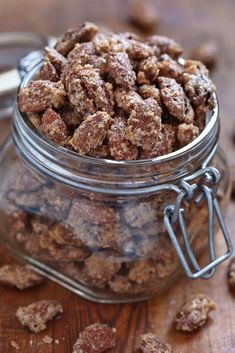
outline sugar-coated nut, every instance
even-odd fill
[[[47,109],[43,116],[42,117],[42,123],[41,128],[45,135],[51,140],[62,146],[63,145],[68,142],[69,132],[64,121],[62,120],[60,115],[51,109]]]
[[[127,124],[125,119],[121,117],[117,117],[114,121],[111,126],[109,131],[108,132],[108,143],[110,151],[111,156],[116,160],[133,160],[137,159],[138,155],[138,151],[137,147],[131,144],[131,142],[126,139]]]
[[[85,260],[85,272],[89,278],[91,282],[92,283],[96,283],[97,280],[100,284],[101,282],[105,284],[112,279],[112,278],[119,270],[121,266],[121,263],[119,259],[114,257],[108,253],[102,252],[104,253],[98,253],[96,254],[94,253],[89,257]]]
[[[151,333],[146,333],[141,336],[140,349],[142,353],[172,353],[172,347],[168,344],[161,341],[155,334]]]
[[[184,146],[188,144],[194,140],[199,134],[199,129],[198,127],[193,125],[194,124],[188,124],[182,123],[184,124],[179,124],[177,132],[177,140],[179,141],[182,146]]]
[[[27,113],[27,115],[30,120],[35,127],[39,130],[41,129],[41,114],[36,112],[34,113]]]
[[[135,282],[139,284],[144,285],[149,282],[154,281],[156,278],[156,270],[153,263],[150,262],[145,260],[140,260],[132,264],[129,272],[128,277],[130,281]]]
[[[202,132],[204,129],[206,125],[206,111],[205,113],[204,108],[199,106],[198,108],[195,108],[195,114],[194,121],[194,125],[198,127],[200,132]]]
[[[183,89],[181,85],[174,80],[176,79],[164,77],[159,77],[158,81],[160,86],[160,90],[163,101],[168,110],[170,114],[176,118],[181,122],[189,123],[193,122],[194,116],[194,112],[189,100],[185,94]]]
[[[49,60],[44,60],[44,61],[40,70],[36,76],[35,80],[46,80],[54,82],[58,81],[59,77],[58,78],[57,72],[53,65],[51,64]]]
[[[183,305],[180,310],[175,319],[176,328],[177,330],[190,332],[195,330],[205,325],[209,315],[210,311],[215,310],[216,306],[214,302],[211,298],[204,294],[196,294],[189,297],[188,299]]]
[[[180,44],[179,44],[172,39],[164,36],[157,35],[153,35],[148,39],[147,43],[154,48],[155,52],[156,55],[163,54],[167,54],[173,58],[174,59],[176,59],[182,54],[183,50]]]
[[[90,223],[99,224],[103,224],[116,222],[119,218],[119,217],[115,209],[98,201],[81,198],[77,200],[73,200],[72,206],[70,210],[68,218],[75,218],[75,220],[78,216],[80,219]]]
[[[64,105],[58,112],[61,118],[65,124],[68,129],[73,131],[79,126],[82,121],[82,117],[81,114],[78,113],[71,104],[68,103]]]
[[[183,86],[186,93],[191,102],[194,107],[203,107],[204,111],[208,111],[212,110],[215,106],[215,100],[214,95],[216,90],[215,86],[208,76],[208,71],[204,65],[197,61],[189,60],[185,62],[185,68],[182,77]]]
[[[94,149],[102,144],[107,134],[107,132],[112,121],[111,116],[105,112],[99,111],[94,114],[87,117],[75,131],[72,138],[69,142],[74,149],[74,150],[78,152],[82,155],[84,155],[88,153]]]
[[[52,48],[46,47],[44,51],[44,60],[49,60],[50,63],[54,66],[56,70],[58,75],[60,75],[63,69],[67,62],[66,58],[57,51],[56,49]]]
[[[110,159],[111,155],[110,154],[109,148],[107,144],[103,144],[95,148],[89,152],[89,156],[96,158],[109,159]]]
[[[152,202],[142,201],[144,202],[134,202],[132,203],[130,202],[123,207],[123,216],[127,223],[134,227],[140,228],[144,225],[155,220],[156,218],[157,211]]]
[[[67,88],[68,92],[68,96],[70,101],[76,109],[76,111],[83,115],[83,119],[87,114],[94,112],[98,110],[103,110],[108,113],[112,115],[113,105],[113,98],[112,85],[103,81],[100,75],[99,70],[95,68],[89,64],[83,66],[78,64],[70,74],[66,77],[65,84]]]
[[[73,347],[73,353],[102,353],[107,351],[111,349],[116,346],[116,338],[115,336],[116,332],[116,328],[111,328],[105,324],[95,323],[89,326],[88,326],[80,333],[78,338]]]
[[[128,121],[127,138],[131,141],[133,145],[139,146],[145,149],[150,148],[148,147],[153,146],[161,128],[161,115],[162,111],[161,108],[155,99],[149,98],[143,101],[136,102],[129,118]]]
[[[184,73],[192,74],[193,75],[198,75],[196,74],[201,73],[207,76],[209,75],[209,72],[205,65],[201,62],[196,60],[185,60],[184,67]]]
[[[23,326],[27,326],[31,332],[37,333],[45,329],[46,329],[46,325],[48,321],[52,319],[57,315],[63,312],[62,305],[58,301],[54,300],[41,300],[24,307],[19,307],[16,312],[17,317]]]
[[[230,288],[234,290],[235,288],[235,258],[232,258],[232,259],[229,264],[228,271],[228,283]]]
[[[57,244],[62,246],[67,245],[73,245],[77,247],[81,247],[82,246],[82,242],[78,236],[77,235],[77,234],[72,231],[71,227],[67,226],[67,228],[64,224],[60,223],[56,223],[48,230],[47,228],[47,236],[53,240]],[[45,233],[46,232],[42,233],[45,234]]]
[[[41,235],[40,238],[40,244],[41,248],[47,250],[48,252],[51,256],[53,260],[57,261],[61,261],[65,263],[68,262],[75,261],[80,262],[85,260],[90,254],[88,250],[82,246],[78,247],[73,245],[62,245],[62,246],[58,244],[52,239],[47,236],[49,235]]]
[[[161,104],[161,97],[160,90],[154,85],[145,84],[141,86],[140,86],[138,90],[138,92],[142,98],[146,99],[149,98],[153,98],[157,101],[160,106]]]
[[[181,80],[181,76],[183,72],[183,68],[177,61],[173,59],[167,54],[162,54],[159,59],[158,62],[159,72],[159,76],[162,76],[176,79],[176,81],[180,81]]]
[[[23,265],[19,265],[13,264],[15,265],[6,265],[1,267],[0,270],[0,284],[3,284],[11,287],[15,287],[21,290],[27,289],[37,285],[41,284],[44,280],[42,276],[38,274],[34,271],[28,266]]]
[[[137,76],[137,80],[139,84],[150,84],[156,82],[159,72],[159,64],[157,59],[156,56],[151,56],[141,62],[139,66],[139,70]]]
[[[43,80],[36,80],[38,81],[33,81],[26,87],[21,89],[18,96],[18,101],[19,107],[22,112],[40,112],[52,107],[59,108],[63,106],[65,102],[66,92],[65,94],[64,88],[61,82],[54,82]]]
[[[116,53],[111,53],[107,54],[106,61],[106,71],[115,82],[118,86],[129,89],[130,88],[135,84],[136,79],[136,75],[134,71],[129,58],[127,54],[123,52],[120,52]]]
[[[131,4],[130,5],[130,18],[135,25],[145,32],[152,32],[157,25],[158,25],[159,19],[159,15],[156,8],[151,1],[147,0],[143,1],[144,0],[132,0]]]
[[[127,53],[130,59],[136,60],[140,60],[145,59],[153,55],[153,48],[152,48],[148,45],[140,41],[134,40],[130,40],[127,47]]]
[[[94,37],[98,30],[98,27],[94,24],[89,22],[85,22],[77,28],[70,29],[63,34],[58,40],[55,47],[57,51],[65,56],[73,49],[76,43],[89,42]]]
[[[118,87],[115,91],[114,94],[115,101],[118,107],[127,113],[131,113],[131,111],[134,107],[135,103],[142,100],[141,97],[136,91],[132,90],[127,90],[123,88]]]
[[[204,64],[205,64],[208,69],[211,69],[216,65],[218,57],[218,47],[216,42],[214,41],[206,41],[196,46],[193,50],[191,54],[192,59],[200,61]]]
[[[71,66],[71,64],[79,64],[83,65],[91,63],[91,59],[92,57],[95,53],[95,48],[93,43],[91,42],[86,42],[84,43],[77,43],[73,49],[68,55],[67,59],[68,59],[67,67],[70,68]]]
[[[141,151],[140,155],[141,159],[147,159],[156,157],[167,154],[172,152],[174,148],[174,144],[176,141],[176,127],[170,124],[162,124],[161,126],[161,130],[155,143],[150,149],[148,149]]]

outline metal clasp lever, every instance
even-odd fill
[[[220,180],[220,175],[217,169],[211,167],[207,167],[202,169],[189,178],[185,179],[181,182],[181,191],[177,197],[175,205],[168,205],[164,211],[164,221],[168,234],[178,255],[180,261],[188,277],[195,279],[200,277],[206,279],[210,278],[214,273],[216,267],[225,260],[230,257],[233,251],[233,246],[226,226],[223,217],[216,195],[216,185],[218,185]],[[198,205],[205,198],[208,208],[208,246],[210,262],[209,264],[202,268],[200,266],[193,252],[186,226],[184,218],[184,208],[181,207],[183,199],[192,200]],[[227,247],[226,253],[216,258],[215,250],[214,227],[214,219],[216,215],[223,237]],[[185,247],[185,254],[182,249],[173,227],[177,225],[180,227]],[[195,183],[191,185],[187,182],[200,176],[206,180],[206,184],[199,185]],[[195,199],[195,190],[200,191]],[[186,256],[190,260],[191,264],[187,262]],[[212,188],[207,185],[212,183]]]

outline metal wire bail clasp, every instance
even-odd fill
[[[192,175],[183,179],[180,184],[179,193],[177,197],[175,205],[168,205],[164,211],[164,222],[168,233],[182,265],[186,273],[190,278],[195,279],[200,277],[206,279],[210,278],[214,273],[216,266],[231,256],[233,249],[232,243],[226,226],[223,217],[216,195],[218,185],[220,181],[220,173],[216,168],[204,166],[201,169]],[[208,247],[210,262],[209,264],[202,268],[200,266],[193,252],[184,217],[184,208],[182,208],[182,201],[187,200],[199,204],[203,199],[206,201],[208,209]],[[226,253],[216,258],[215,250],[214,227],[214,219],[216,216],[227,247]],[[181,230],[185,251],[181,247],[174,229],[176,227]],[[189,182],[200,177],[204,180],[199,184],[197,183],[189,184]]]

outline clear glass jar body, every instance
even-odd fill
[[[0,163],[0,237],[16,256],[27,261],[50,278],[88,299],[100,302],[125,302],[145,299],[159,294],[168,287],[180,272],[181,266],[164,224],[164,211],[166,206],[176,204],[177,190],[183,177],[193,174],[199,170],[217,144],[219,131],[218,110],[214,114],[205,130],[197,140],[184,148],[169,155],[145,161],[118,162],[78,156],[77,154],[55,145],[46,139],[37,131],[25,114],[20,114],[16,104],[14,113],[13,132],[13,142],[10,138],[2,148]],[[203,199],[198,205],[191,201],[184,200],[181,206],[184,207],[186,224],[190,242],[197,256],[208,246],[208,205]],[[229,199],[230,188],[227,165],[222,153],[219,149],[210,163],[220,171],[222,177],[217,194],[223,211]],[[183,245],[181,232],[176,224],[175,229],[179,243]],[[215,230],[219,227],[215,222]],[[199,177],[195,182],[200,183]]]

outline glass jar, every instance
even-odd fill
[[[2,240],[11,250],[15,256],[28,262],[39,272],[84,297],[91,300],[109,303],[128,302],[146,299],[159,294],[175,280],[183,266],[188,276],[208,278],[213,274],[215,266],[230,256],[232,252],[232,245],[221,212],[225,210],[229,199],[230,189],[228,170],[223,152],[217,148],[219,131],[218,106],[207,118],[208,123],[204,131],[192,143],[170,154],[152,159],[122,162],[85,157],[56,145],[40,133],[25,114],[19,113],[17,102],[15,102],[12,135],[1,148],[0,169],[0,235]],[[220,226],[227,248],[226,254],[215,255],[214,235]],[[210,262],[202,269],[196,259],[209,246]],[[37,65],[24,76],[21,87],[25,87],[41,66]]]

